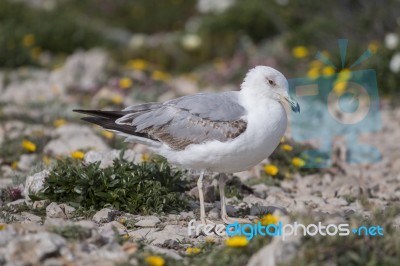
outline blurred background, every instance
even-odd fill
[[[387,0],[383,9],[380,1],[341,0],[334,3],[323,3],[312,1],[270,0],[237,1],[231,0],[214,1],[208,0],[169,0],[161,2],[154,0],[81,1],[77,0],[3,0],[0,4],[0,114],[3,128],[0,132],[0,139],[4,144],[0,152],[1,163],[6,167],[17,163],[24,150],[19,143],[25,138],[38,143],[36,152],[41,153],[51,139],[50,132],[52,128],[62,125],[68,120],[77,121],[78,117],[71,112],[72,108],[107,109],[116,109],[146,101],[163,101],[180,96],[205,91],[237,90],[246,72],[255,65],[268,65],[280,70],[288,79],[303,78],[313,79],[340,73],[346,70],[362,55],[367,52],[371,56],[350,71],[375,69],[382,108],[391,108],[398,105],[400,74],[400,50],[399,37],[400,19],[398,15],[400,4],[398,0]],[[341,62],[337,39],[349,39],[345,62]],[[31,133],[33,127],[29,126],[25,134],[20,134],[27,125],[49,126],[49,132],[40,132],[38,137]],[[99,136],[115,148],[124,147],[119,139],[115,139],[112,134],[102,132],[110,138]],[[72,148],[60,151],[46,150],[45,154],[53,155],[68,154]],[[337,68],[315,59],[319,52]],[[342,94],[345,87],[341,86],[337,91]]]
[[[321,1],[265,0],[163,0],[0,0],[0,189],[0,203],[21,199],[26,178],[49,167],[62,158],[69,157],[89,163],[100,159],[109,163],[118,156],[116,151],[129,147],[134,154],[130,158],[137,162],[147,161],[150,153],[141,145],[128,145],[112,133],[83,123],[71,110],[77,108],[118,110],[129,105],[150,101],[163,101],[192,93],[237,90],[246,72],[255,65],[268,65],[281,71],[288,79],[301,78],[313,79],[346,71],[365,52],[371,56],[351,71],[372,69],[376,71],[382,116],[383,130],[372,136],[365,136],[364,140],[378,147],[383,159],[380,163],[349,166],[345,161],[346,148],[339,141],[332,159],[333,169],[304,169],[308,159],[300,156],[307,143],[295,143],[289,134],[272,157],[251,171],[239,176],[240,181],[253,188],[257,185],[286,185],[285,194],[302,187],[304,193],[313,194],[313,198],[303,199],[307,206],[312,201],[320,213],[330,212],[337,208],[347,213],[349,209],[362,215],[398,204],[400,197],[399,190],[400,153],[396,141],[400,136],[400,113],[398,108],[400,92],[400,0],[356,0]],[[399,243],[394,237],[380,242],[372,242],[368,249],[356,238],[353,243],[355,250],[341,261],[344,250],[335,249],[341,242],[311,242],[312,248],[327,245],[325,249],[308,254],[302,263],[313,261],[360,265],[383,258],[377,248],[385,242],[388,265],[395,265]],[[324,186],[334,183],[339,194],[328,194],[335,198],[345,199],[347,203],[323,202],[329,210],[323,208],[319,198],[327,199]],[[343,66],[337,39],[348,39],[347,56]],[[331,61],[337,68],[324,64],[315,58],[318,52]],[[279,197],[272,198],[291,210],[294,195],[289,201],[279,201]],[[335,251],[333,257],[318,257],[318,252]],[[241,186],[233,186],[230,196],[243,192]],[[247,250],[238,262],[243,262],[250,258],[252,251]],[[396,211],[392,218],[400,225],[400,217]],[[318,189],[306,190],[319,182]],[[342,181],[333,180],[338,175],[342,176]],[[365,255],[366,250],[374,255]]]

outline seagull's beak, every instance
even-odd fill
[[[296,112],[300,112],[300,107],[297,101],[292,98],[288,95],[284,95],[286,96],[283,96],[283,99],[288,103],[292,110],[292,111]]]

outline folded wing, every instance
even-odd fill
[[[130,136],[128,140],[140,142],[143,142],[143,138],[147,139],[145,144],[150,144],[158,145],[163,143],[175,150],[182,150],[191,144],[198,144],[214,140],[225,142],[236,138],[246,130],[247,124],[245,119],[246,111],[238,102],[238,97],[237,92],[226,92],[217,94],[198,94],[179,98],[163,103],[152,103],[132,106],[120,111],[115,112],[111,111],[92,111],[76,110],[76,111],[96,116],[82,119],[99,125],[107,129],[118,131]]]

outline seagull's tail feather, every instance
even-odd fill
[[[131,125],[123,124],[117,124],[116,120],[124,116],[125,115],[131,113],[128,111],[111,111],[89,110],[72,110],[75,112],[87,114],[93,116],[80,118],[83,120],[100,126],[107,130],[115,132],[127,138],[128,141],[140,143],[152,146],[157,146],[160,144],[158,141],[151,138],[145,133],[136,132],[136,127]]]

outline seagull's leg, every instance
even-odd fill
[[[204,202],[203,187],[203,181],[205,170],[202,170],[200,174],[200,176],[197,182],[198,191],[199,195],[200,205],[200,217],[201,223],[205,225],[206,223],[206,218]]]
[[[219,182],[220,201],[221,203],[221,219],[227,224],[238,222],[239,223],[252,223],[251,220],[247,219],[239,218],[232,218],[227,215],[226,209],[225,194],[225,190],[224,192],[225,186],[226,174],[220,174],[218,182]]]
[[[198,192],[199,192],[200,210],[200,220],[203,225],[210,224],[216,224],[213,221],[206,219],[205,207],[204,202],[204,197],[203,188],[204,188],[203,184],[203,180],[205,172],[205,170],[202,170],[199,178],[197,182]]]
[[[224,193],[225,185],[225,174],[220,174],[219,176],[218,183],[220,195],[221,209],[221,218],[222,218],[224,222],[226,222],[225,220],[227,216],[225,198],[225,191]]]

